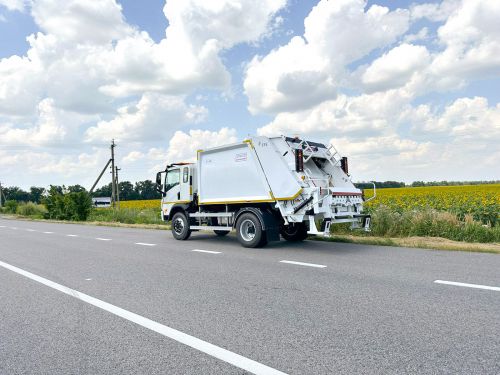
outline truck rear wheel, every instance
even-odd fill
[[[187,216],[182,212],[178,212],[173,215],[171,226],[172,228],[172,233],[175,239],[180,240],[185,240],[189,238],[191,234],[191,231],[189,227],[189,222]]]
[[[305,240],[307,237],[307,228],[305,224],[303,223],[292,223],[287,226],[283,227],[280,232],[282,236],[285,240],[293,242],[297,242]]]
[[[249,248],[254,248],[258,247],[263,246],[267,243],[267,240],[260,221],[256,215],[252,213],[243,213],[238,219],[236,223],[236,230],[238,239],[242,246]]]

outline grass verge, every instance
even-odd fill
[[[405,237],[386,237],[366,236],[342,235],[333,235],[330,237],[322,237],[318,236],[309,239],[320,241],[350,243],[371,245],[405,247],[439,250],[474,252],[500,254],[500,243],[483,243],[456,241],[438,237],[421,237],[417,236]]]

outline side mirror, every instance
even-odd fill
[[[161,185],[161,173],[163,172],[158,172],[156,175],[156,184],[157,186]]]

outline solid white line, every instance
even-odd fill
[[[46,231],[42,233],[46,234],[52,234],[55,232]]]
[[[313,267],[318,268],[325,268],[328,266],[324,265],[316,264],[300,262],[295,261],[281,260],[280,263],[284,263],[297,265]]]
[[[183,344],[233,365],[254,374],[265,375],[287,375],[282,372],[245,357],[197,338],[139,315],[126,310],[62,285],[1,261],[0,266],[54,289],[82,301],[137,324]]]
[[[203,250],[199,249],[195,249],[191,251],[196,252],[205,253],[214,254],[219,254],[222,252],[215,251]]]
[[[111,239],[105,238],[95,238],[96,240],[105,241],[111,241]]]
[[[149,243],[145,243],[139,242],[134,244],[137,244],[135,245],[150,246],[156,246],[156,244]]]
[[[487,285],[473,284],[465,283],[449,281],[439,280],[435,280],[434,283],[441,284],[457,286],[473,288],[489,290],[498,291],[500,291],[500,287],[486,286]]]
[[[65,236],[72,237],[78,237],[78,235],[72,234],[68,234]]]

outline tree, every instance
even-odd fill
[[[121,201],[122,200],[135,200],[139,197],[138,193],[134,190],[134,186],[131,182],[127,181],[123,181],[118,184],[119,193]]]
[[[112,188],[112,184],[110,183],[107,185],[105,185],[100,188],[95,190],[92,194],[95,197],[111,197]]]
[[[27,192],[19,188],[20,187],[7,187],[3,189],[3,194],[5,195],[5,199],[8,200],[22,201],[26,202],[30,200],[30,194]]]
[[[30,201],[31,201],[38,204],[40,203],[44,192],[45,192],[45,188],[32,186],[30,189]]]
[[[67,190],[70,192],[86,192],[86,189],[82,186],[78,184],[70,186],[68,186]]]
[[[159,199],[161,198],[161,194],[156,190],[156,184],[154,183],[150,180],[144,180],[146,181],[142,181],[136,182],[134,189],[139,196],[139,199]]]

